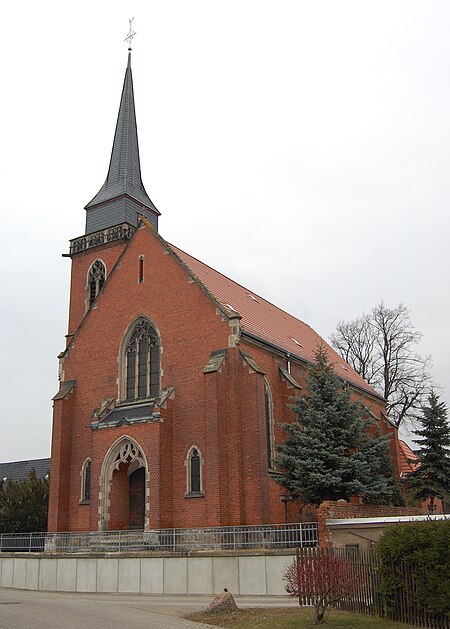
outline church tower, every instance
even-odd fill
[[[140,217],[145,218],[157,232],[159,212],[148,195],[142,182],[131,65],[131,49],[130,47],[121,97],[109,167],[105,182],[91,201],[85,206],[86,214],[86,223],[85,234],[70,241],[70,252],[68,256],[72,258],[72,271],[68,339],[69,341],[85,314],[94,303],[106,279],[127,243],[134,233]]]
[[[147,194],[142,181],[140,163],[131,64],[131,49],[129,49],[128,59],[111,156],[109,168],[105,182],[97,194],[85,207],[87,213],[86,218],[86,234],[91,234],[121,224],[126,224],[136,227],[139,214],[144,217],[157,229],[159,212]]]

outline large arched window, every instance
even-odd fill
[[[89,269],[88,273],[87,282],[87,306],[89,309],[98,295],[106,279],[106,269],[104,264],[101,260],[97,259],[93,263]]]
[[[200,450],[196,446],[192,446],[189,451],[186,460],[186,479],[187,483],[186,491],[186,495],[199,496],[203,496],[203,481],[202,466],[203,462],[201,456]]]
[[[126,400],[131,400],[144,399],[157,396],[159,393],[160,371],[159,360],[159,345],[157,333],[147,318],[141,317],[134,325],[125,348],[125,378],[126,382],[125,391]]]

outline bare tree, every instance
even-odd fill
[[[325,614],[329,607],[344,599],[348,598],[361,591],[364,585],[359,575],[350,561],[345,558],[336,556],[331,548],[321,548],[317,549],[306,549],[311,552],[303,554],[298,553],[294,562],[287,567],[282,578],[287,582],[285,588],[289,596],[301,599],[305,598],[312,599],[315,624],[323,624]]]
[[[410,317],[410,311],[402,304],[392,310],[382,303],[352,322],[341,321],[336,327],[336,331],[331,337],[331,344],[347,362],[371,385],[386,399],[387,416],[398,426],[406,419],[414,420],[419,414],[427,396],[432,388],[431,370],[431,358],[427,356],[423,357],[415,350],[423,335],[415,329]]]

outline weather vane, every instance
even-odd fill
[[[131,44],[133,39],[136,34],[132,27],[132,24],[134,20],[134,16],[133,18],[129,19],[129,31],[124,41],[128,42],[129,47],[131,47]]]

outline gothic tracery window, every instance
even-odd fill
[[[202,461],[200,452],[197,447],[193,446],[189,451],[186,462],[187,474],[187,495],[203,495],[202,474]]]
[[[157,396],[159,392],[160,369],[159,368],[159,348],[158,337],[155,330],[147,319],[142,317],[138,320],[133,329],[125,350],[126,370],[126,400],[132,400],[143,399]]]
[[[90,268],[88,273],[87,290],[87,299],[88,307],[90,307],[96,298],[105,282],[106,276],[106,270],[105,266],[101,260],[97,259],[93,263]]]

